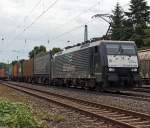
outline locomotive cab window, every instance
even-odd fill
[[[136,51],[134,45],[130,44],[120,44],[122,45],[116,44],[108,44],[106,45],[107,53],[107,54],[112,55],[117,55],[121,54],[126,55],[135,55],[136,53]]]
[[[119,45],[115,44],[107,44],[106,46],[107,50],[107,54],[118,54],[119,50]]]
[[[135,55],[136,53],[134,45],[123,44],[125,45],[121,45],[123,54]]]

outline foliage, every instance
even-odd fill
[[[16,61],[12,61],[12,65],[18,64],[16,63],[19,61],[14,60]]]
[[[21,58],[20,63],[22,63],[26,60],[24,59],[22,59]]]
[[[0,63],[0,68],[4,68],[8,65],[4,63]]]
[[[33,50],[29,52],[29,58],[33,58],[34,56],[42,53],[46,53],[46,47],[42,45],[41,46],[37,47],[39,46],[34,47],[34,49]]]
[[[113,12],[112,21],[112,31],[111,38],[117,40],[131,40],[135,41],[137,45],[140,49],[140,47],[150,46],[150,36],[149,31],[150,33],[150,28],[148,27],[150,23],[150,6],[148,6],[146,1],[144,0],[131,0],[129,10],[128,12],[123,12],[118,2]]]
[[[110,37],[114,40],[119,40],[123,37],[123,33],[124,34],[122,30],[123,30],[124,26],[123,28],[124,14],[122,10],[120,5],[119,4],[118,2],[117,4],[114,10],[113,9],[113,14],[111,18],[112,18],[112,27],[111,25],[112,29],[112,35],[111,36],[113,37]]]
[[[57,48],[55,47],[51,50],[52,54],[53,55],[57,53],[62,51],[62,49],[61,48]]]
[[[145,33],[146,33],[144,37],[143,36],[144,46],[145,46],[149,47],[148,46],[150,47],[150,28],[147,29],[144,29]]]
[[[131,0],[130,5],[129,12],[126,12],[126,16],[127,15],[129,19],[131,19],[133,26],[133,27],[137,28],[135,27],[140,27],[145,29],[145,27],[146,29],[149,22],[150,24],[150,7],[148,6],[146,1],[144,0]]]
[[[14,103],[7,101],[0,100],[0,127],[5,127],[14,128],[18,127],[16,128],[38,128],[40,127],[38,123],[37,124],[37,120],[32,116],[30,109],[26,106],[22,104]]]
[[[146,1],[144,0],[131,0],[129,11],[130,12],[125,12],[128,18],[128,21],[130,21],[130,28],[132,32],[131,34],[130,32],[130,40],[134,40],[136,43],[138,47],[142,47],[148,45],[147,32],[146,33],[145,29],[148,29],[148,25],[150,22],[150,7],[148,6]]]

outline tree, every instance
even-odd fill
[[[150,23],[150,7],[148,6],[146,1],[144,0],[131,0],[129,11],[130,12],[126,12],[126,16],[127,15],[130,20],[131,18],[132,23],[134,28],[139,27],[138,25],[144,29],[145,29],[147,28],[149,23]]]
[[[39,46],[34,47],[34,49],[33,50],[29,52],[29,58],[33,58],[34,56],[42,53],[46,53],[46,47],[41,45],[42,46],[37,47]]]
[[[53,55],[57,53],[62,51],[62,49],[61,48],[57,48],[55,47],[51,50],[52,54]]]
[[[14,60],[16,61],[12,61],[12,65],[14,65],[18,63],[18,61]]]
[[[146,29],[144,29],[144,30],[146,34],[143,38],[144,42],[144,44],[146,47],[150,47],[150,28]]]
[[[130,40],[134,40],[136,43],[138,47],[142,47],[146,45],[145,44],[147,45],[146,40],[144,39],[147,34],[146,30],[149,29],[148,26],[150,22],[150,7],[148,6],[146,1],[144,0],[131,0],[129,11],[130,12],[125,12],[126,16],[127,16],[127,20],[126,24],[128,29],[126,30],[131,30],[127,32],[129,32],[129,38]],[[131,27],[128,27],[129,26]]]
[[[111,28],[112,32],[111,37],[113,40],[118,40],[122,39],[124,35],[124,30],[123,32],[124,28],[123,24],[124,20],[124,12],[123,12],[121,7],[118,2],[115,8],[112,12],[113,12],[112,19],[112,25],[111,23],[112,30]]]

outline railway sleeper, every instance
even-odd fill
[[[147,125],[148,124],[149,126],[150,122],[150,121],[142,121],[138,122],[133,122],[132,125]]]

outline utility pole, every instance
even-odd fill
[[[49,86],[51,86],[52,76],[52,51],[50,49],[49,56]]]
[[[52,52],[53,51],[49,50],[49,67],[48,80],[48,86],[51,86],[51,81],[52,79],[51,77],[52,73],[51,75],[52,69]],[[49,48],[50,40],[47,41],[48,46]]]
[[[18,60],[18,55],[17,57],[17,62]]]

